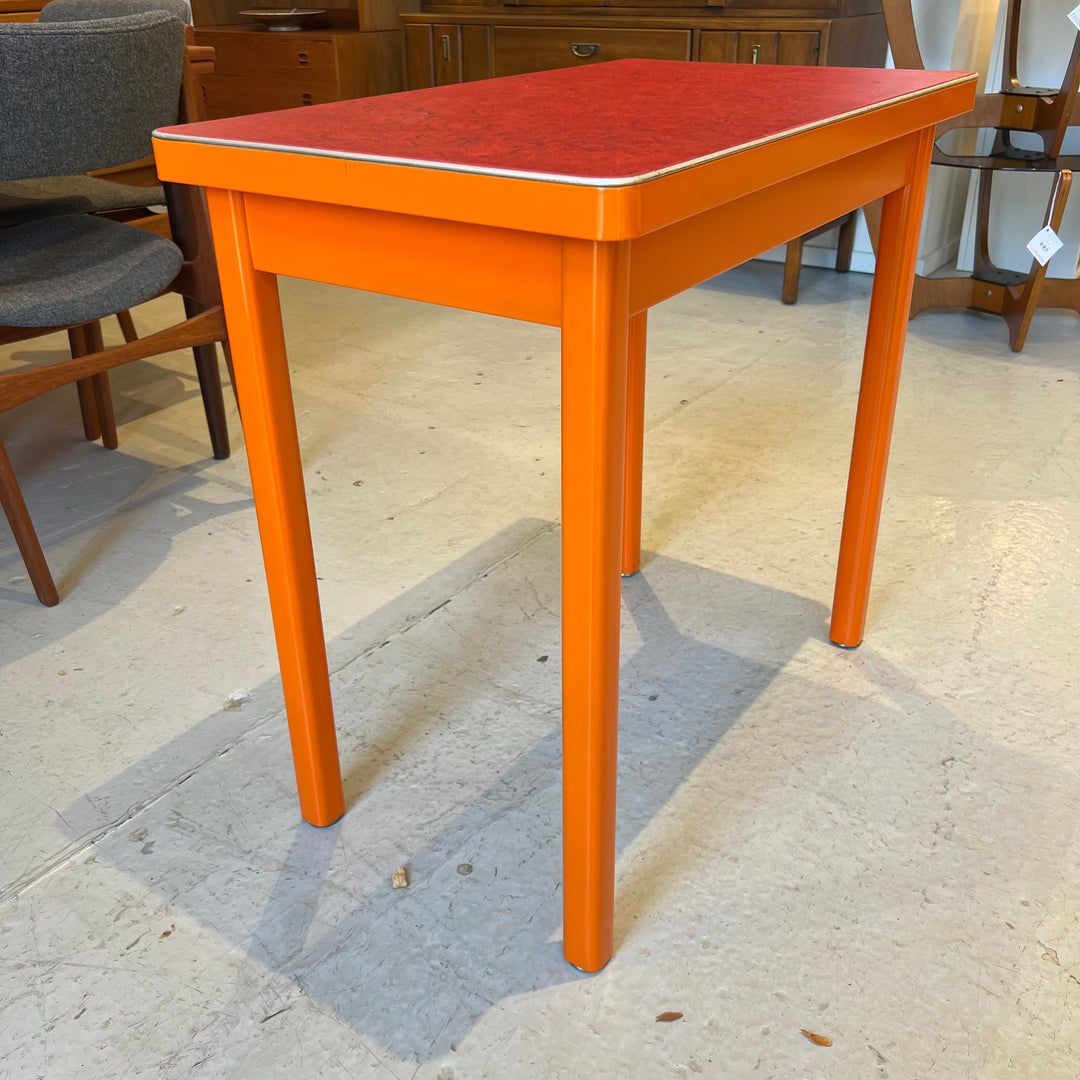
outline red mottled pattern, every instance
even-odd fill
[[[866,108],[956,80],[957,72],[719,64],[672,61],[622,60],[575,69],[564,69],[173,127],[164,131],[237,143],[258,143],[280,148],[467,167],[492,172],[510,171],[599,180],[642,176]]]

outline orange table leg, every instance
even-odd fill
[[[564,954],[570,963],[585,971],[598,971],[612,955],[613,942],[620,595],[619,567],[625,439],[629,264],[629,243],[565,240],[563,250],[562,383],[563,802],[564,818]]]
[[[933,128],[912,135],[907,185],[884,197],[882,216],[841,539],[830,634],[833,643],[846,647],[856,647],[862,642],[903,351],[904,349],[933,140]]]
[[[641,555],[642,472],[643,458],[646,341],[647,337],[647,311],[643,311],[631,317],[629,325],[627,388],[626,433],[621,571],[624,576],[632,575],[640,569]]]
[[[301,461],[275,276],[254,269],[242,194],[210,189],[207,194],[233,362],[235,384],[243,425],[278,651],[302,816],[313,825],[327,826],[343,815],[344,804],[326,656]]]

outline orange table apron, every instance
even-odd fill
[[[345,812],[306,499],[276,281],[283,274],[562,327],[562,477],[564,954],[575,967],[595,972],[610,959],[613,935],[620,603],[620,577],[639,568],[646,315],[648,307],[877,198],[884,202],[841,540],[830,637],[848,648],[861,642],[935,124],[972,106],[974,75],[623,61],[170,129],[156,133],[155,152],[162,179],[206,187],[245,435],[303,818],[327,826]]]

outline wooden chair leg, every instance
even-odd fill
[[[59,596],[28,512],[8,455],[2,441],[0,441],[0,502],[13,534],[38,599],[44,606],[55,606],[59,601]]]
[[[102,444],[105,449],[116,449],[118,445],[118,437],[108,374],[103,372],[92,377],[94,396],[101,420],[102,432]]]
[[[133,321],[130,311],[124,310],[117,313],[116,317],[125,340],[129,343],[138,339],[138,334]]]
[[[91,379],[87,378],[77,382],[76,386],[80,408],[85,438],[89,441],[95,440],[101,436],[101,427]],[[77,354],[73,350],[73,356]]]
[[[795,304],[798,298],[801,262],[803,247],[803,238],[799,237],[789,242],[786,251],[785,268],[781,296],[782,302],[786,304]]]
[[[841,224],[838,235],[835,270],[842,273],[849,271],[851,262],[858,218],[858,212],[856,211],[848,215]]]
[[[118,438],[108,373],[102,372],[92,377],[95,398],[101,423],[103,447],[115,450],[118,446]],[[100,322],[93,322],[84,326],[85,340],[88,353],[96,353],[105,350]]]
[[[77,389],[84,433],[84,437],[89,441],[93,441],[101,437],[101,423],[91,378],[77,381]],[[89,351],[83,326],[76,326],[68,329],[69,350],[72,357],[84,355]]]
[[[89,440],[101,437],[104,447],[111,449],[117,448],[118,442],[115,419],[107,374],[101,373],[77,383],[85,437]],[[70,350],[73,357],[83,356],[104,350],[100,322],[93,322],[68,329]]]
[[[211,441],[213,456],[217,459],[227,459],[230,454],[230,443],[221,382],[219,361],[215,344],[194,347],[193,351],[207,425]],[[189,318],[206,310],[205,305],[185,296],[184,301],[185,311]],[[226,348],[226,356],[231,376],[231,359]]]
[[[230,446],[227,422],[224,405],[217,351],[213,344],[193,347],[195,363],[200,385],[204,410],[211,441],[213,456],[217,459],[227,459],[230,454]]]

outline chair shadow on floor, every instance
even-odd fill
[[[502,999],[584,979],[561,956],[558,533],[549,527],[420,620],[385,636],[387,611],[373,615],[374,637],[360,623],[349,632],[362,643],[332,677],[342,757],[353,801],[343,820],[324,830],[299,823],[281,709],[235,739],[235,749],[211,754],[142,810],[94,844],[96,857],[161,896],[374,1043],[406,1061],[427,1062],[446,1054]],[[792,662],[803,647],[824,642],[827,610],[814,600],[657,555],[642,574],[625,582],[621,695],[616,956],[663,911],[672,886],[691,880],[703,830],[715,837],[737,830],[798,771],[834,757],[860,728],[900,729],[898,705],[809,681]],[[133,778],[124,773],[91,794],[91,801],[122,805]],[[183,760],[187,750],[167,745],[128,774]],[[412,880],[407,890],[390,889],[391,870],[407,864]],[[950,739],[956,724],[941,710],[942,739]],[[257,691],[263,701],[281,693],[273,683]],[[220,1024],[233,1023],[231,1010],[219,1006]],[[450,566],[432,579],[450,581]],[[405,596],[392,607],[411,609]],[[200,1035],[213,1043],[213,1025]]]

